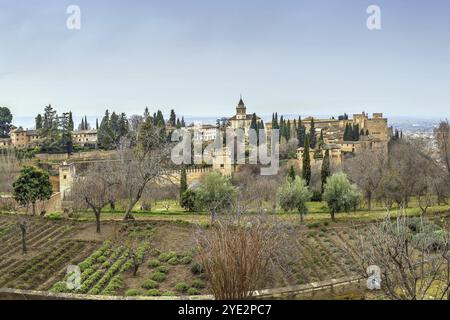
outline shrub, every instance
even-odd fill
[[[204,282],[198,279],[194,279],[191,286],[194,288],[200,289],[205,287]]]
[[[184,282],[180,282],[175,285],[175,287],[176,291],[181,292],[186,292],[188,290],[189,286]]]
[[[105,261],[102,265],[102,268],[106,269],[110,267],[111,263],[109,261]]]
[[[186,210],[190,212],[191,212],[195,211],[196,207],[196,193],[194,190],[190,189],[189,189],[182,193],[180,201],[181,207]]]
[[[163,296],[175,296],[176,294],[174,292],[170,291],[165,291],[167,292],[163,292],[162,295]]]
[[[148,290],[147,293],[148,296],[161,296],[161,292],[157,289],[150,289],[152,290]]]
[[[47,219],[52,220],[58,220],[62,219],[62,218],[61,214],[56,212],[52,212],[45,216]]]
[[[179,261],[178,260],[175,256],[174,258],[169,259],[168,262],[170,265],[177,265]]]
[[[159,249],[155,248],[154,248],[150,250],[150,255],[156,257],[160,255],[161,253]]]
[[[148,267],[153,268],[160,266],[160,261],[157,259],[151,259],[148,263]]]
[[[200,291],[198,289],[194,288],[190,288],[187,290],[187,294],[190,295],[199,295],[200,293]]]
[[[169,268],[166,266],[158,266],[160,267],[156,268],[156,271],[159,272],[167,274],[169,272]]]
[[[151,279],[146,279],[148,280],[145,280],[141,287],[145,289],[155,289],[159,287],[159,284],[155,281]]]
[[[125,294],[127,296],[139,296],[140,294],[140,292],[138,290],[134,289],[130,289],[126,291]]]
[[[50,292],[55,293],[60,293],[67,292],[68,290],[68,289],[65,282],[63,281],[59,281],[61,282],[57,282],[51,289]]]
[[[155,272],[151,275],[151,279],[158,282],[162,282],[166,279],[166,275],[164,273],[160,272]]]
[[[203,272],[203,269],[200,263],[196,262],[194,262],[191,267],[191,272],[194,274],[199,274]]]
[[[175,258],[177,257],[177,253],[173,251],[169,251],[171,252],[161,253],[159,256],[159,260],[166,262],[173,258]]]
[[[97,262],[102,263],[106,261],[107,261],[107,257],[103,256],[100,256],[97,260]]]

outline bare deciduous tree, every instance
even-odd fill
[[[6,150],[1,150],[0,155],[0,193],[12,193],[12,186],[14,181],[20,170],[20,163],[15,154],[14,151],[8,149]]]
[[[97,233],[101,233],[100,218],[102,209],[109,204],[114,201],[119,183],[115,178],[116,165],[112,162],[99,162],[89,166],[89,167],[83,176],[76,177],[70,195],[70,199],[74,201],[74,205],[83,208],[87,207],[93,210],[96,220],[96,229]]]
[[[140,200],[149,184],[158,184],[171,183],[170,173],[172,168],[172,164],[170,160],[170,144],[167,140],[162,128],[151,126],[146,127],[142,127],[136,138],[137,144],[135,145],[133,140],[123,139],[117,149],[119,164],[115,173],[121,185],[121,198],[126,202],[126,207],[125,220],[133,219],[132,210]]]
[[[441,229],[436,225],[422,218],[411,218],[403,216],[393,220],[387,218],[383,221],[369,225],[368,230],[364,231],[360,228],[355,228],[360,237],[356,247],[357,261],[362,276],[367,277],[366,271],[368,266],[375,265],[381,269],[382,289],[390,299],[399,300],[448,299],[450,284],[450,254],[449,249],[450,241],[448,228]],[[349,254],[355,255],[355,251],[349,250]]]
[[[372,202],[373,195],[382,180],[385,163],[386,160],[383,152],[375,150],[363,150],[353,158],[347,159],[344,163],[344,169],[351,181],[357,184],[363,194],[368,206],[368,210],[370,211]]]
[[[448,174],[448,178],[450,179],[450,126],[448,120],[444,121],[441,121],[439,125],[435,130],[435,137],[440,157],[441,160],[446,169]]]
[[[280,230],[278,225],[272,221],[267,221],[267,217],[247,217],[239,223],[232,219],[220,219],[208,230],[199,229],[197,233],[198,254],[200,262],[208,278],[213,293],[216,299],[246,299],[251,297],[255,290],[260,289],[261,281],[269,277],[273,269],[273,264],[277,264],[277,256],[282,250],[283,237],[285,233]]]
[[[28,227],[28,221],[26,217],[20,216],[19,216],[17,220],[17,224],[19,229],[21,233],[22,250],[22,254],[26,255],[28,251],[27,248],[26,236]]]

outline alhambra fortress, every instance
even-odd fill
[[[356,154],[362,150],[380,150],[387,153],[388,143],[392,135],[392,130],[388,125],[388,120],[380,113],[369,114],[362,112],[351,117],[343,116],[337,118],[323,119],[307,117],[301,120],[308,134],[310,132],[311,120],[313,120],[317,139],[323,136],[323,142],[310,149],[311,166],[320,165],[326,151],[328,150],[332,166],[339,168],[345,160],[348,155]],[[65,195],[70,189],[77,172],[77,165],[111,158],[114,152],[110,151],[95,150],[75,153],[69,157],[67,154],[37,154],[36,158],[40,161],[51,163],[58,175],[53,182],[55,193],[59,194],[58,198],[64,201]],[[193,139],[207,143],[211,143],[216,139],[218,131],[226,128],[243,129],[246,134],[251,127],[254,118],[259,126],[263,120],[255,114],[247,112],[247,108],[241,97],[236,107],[234,115],[226,121],[224,126],[216,125],[191,125],[185,128],[192,132]],[[204,167],[192,167],[187,169],[188,183],[200,180],[205,173],[212,171],[218,171],[229,177],[237,167],[232,163],[229,152],[225,149],[214,155],[212,165]],[[37,146],[40,139],[38,131],[14,127],[10,139],[0,139],[0,148],[14,147],[18,149]],[[96,149],[97,143],[97,130],[82,130],[72,132],[73,143],[81,147],[90,146]],[[356,141],[345,141],[345,130],[350,127],[357,127],[360,132]],[[291,159],[300,169],[305,151],[303,147],[296,149],[296,159]],[[272,122],[262,123],[268,137],[270,138],[272,127]],[[176,128],[166,126],[168,133]]]

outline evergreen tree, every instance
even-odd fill
[[[82,118],[81,123],[79,126],[79,130],[85,130],[84,118]]]
[[[347,123],[345,127],[343,140],[346,141],[351,141],[352,139],[351,135],[351,131],[352,131],[350,127],[350,124]]]
[[[129,130],[129,123],[125,113],[121,113],[119,121],[119,136],[120,138],[124,137],[128,134]]]
[[[0,107],[0,138],[7,138],[10,136],[11,126],[13,116],[9,108],[5,107]]]
[[[327,178],[331,175],[330,162],[329,150],[327,149],[322,163],[321,172],[321,193],[323,194],[326,183]]]
[[[182,197],[184,193],[188,188],[187,179],[187,174],[184,165],[181,171],[180,182],[180,202],[182,198]]]
[[[310,145],[311,149],[314,149],[316,145],[317,140],[316,136],[315,127],[314,118],[311,118],[310,129],[309,137],[310,141]],[[309,186],[309,183],[308,184]]]
[[[90,129],[90,125],[87,120],[87,116],[85,116],[84,120],[85,126],[85,130],[89,130]]]
[[[157,126],[161,127],[165,127],[165,122],[163,114],[160,110],[158,110],[156,115],[155,124]]]
[[[319,144],[320,149],[324,144],[323,130],[320,131]]]
[[[98,117],[96,120],[96,130],[100,129],[99,128]]]
[[[288,173],[288,179],[292,181],[294,181],[296,176],[296,175],[293,165],[291,165],[289,170]]]
[[[150,113],[148,107],[146,107],[144,113],[143,117],[144,115],[144,122],[145,120],[145,119],[150,118]]]
[[[100,146],[106,149],[110,149],[112,145],[112,136],[110,119],[109,110],[106,110],[105,114],[100,124],[98,132],[98,142]]]
[[[172,109],[170,113],[169,124],[170,126],[175,127],[176,125],[176,115],[174,110]]]
[[[185,121],[183,116],[181,122],[181,127],[186,127]]]
[[[177,118],[176,124],[176,128],[179,129],[181,128],[181,123],[179,118]]]
[[[72,154],[73,148],[72,134],[73,128],[73,120],[71,116],[71,113],[62,113],[64,114],[60,117],[61,137],[61,147],[66,150],[66,151],[68,155]]]
[[[352,136],[352,140],[355,141],[359,141],[359,124],[357,124],[353,126]]]
[[[300,124],[297,132],[298,146],[299,147],[305,147],[305,143],[306,127],[304,125]]]
[[[303,159],[302,178],[307,182],[305,183],[309,186],[311,178],[311,173],[310,154],[310,139],[309,135],[306,135],[305,140],[305,145],[303,153]]]
[[[35,119],[35,124],[36,130],[41,130],[42,128],[42,118],[41,114],[38,114],[36,118]]]

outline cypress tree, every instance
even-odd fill
[[[310,134],[310,146],[313,150],[315,148],[317,140],[315,130],[314,118],[311,118],[310,131],[309,136]]]
[[[184,192],[188,189],[187,180],[187,175],[185,167],[183,166],[181,170],[180,181],[180,202],[182,197],[182,196]]]
[[[293,165],[291,165],[288,172],[288,178],[290,181],[294,181],[296,176],[296,175]]]
[[[36,118],[35,117],[35,122],[36,130],[38,130],[42,129],[42,118],[41,114],[38,114]]]
[[[306,135],[305,140],[305,145],[303,153],[303,160],[302,177],[306,182],[307,185],[310,185],[311,175],[310,155],[310,140],[309,135]]]
[[[68,121],[69,122],[68,127],[69,127],[68,129],[72,132],[74,129],[74,124],[73,119],[72,112],[69,112]]]
[[[329,150],[327,149],[322,163],[321,172],[321,193],[323,194],[326,183],[327,178],[331,175],[330,165]]]

